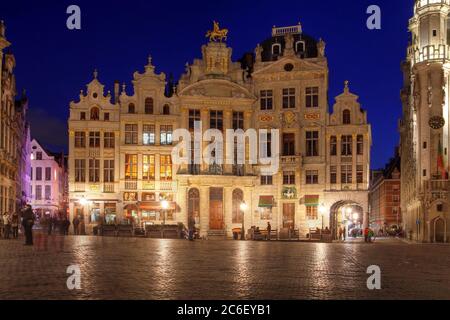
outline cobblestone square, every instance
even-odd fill
[[[450,299],[450,274],[447,269],[450,264],[450,246],[444,245],[409,244],[395,240],[371,244],[357,243],[341,243],[325,244],[321,243],[279,242],[204,241],[164,240],[132,238],[68,237],[36,235],[34,247],[24,246],[22,240],[0,240],[0,299],[208,299],[438,299]],[[368,290],[366,285],[367,277],[366,270],[369,265],[378,265],[381,269],[381,290]],[[81,290],[68,291],[66,283],[69,276],[66,272],[69,265],[79,265],[81,272]]]

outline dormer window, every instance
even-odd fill
[[[297,41],[295,44],[295,51],[298,53],[303,53],[305,50],[305,42],[303,41]]]
[[[350,110],[347,109],[343,111],[342,118],[343,124],[351,124],[351,115]]]
[[[135,112],[135,105],[132,103],[131,102],[128,106],[128,113],[130,114],[134,114]]]
[[[146,98],[145,101],[145,114],[153,114],[154,112],[154,102],[153,98]]]
[[[90,112],[90,120],[99,120],[99,108],[95,107],[93,107]]]
[[[170,115],[170,107],[167,103],[165,106],[164,104],[163,111],[163,115]]]
[[[281,54],[281,44],[277,43],[276,43],[272,45],[272,55],[277,56]]]

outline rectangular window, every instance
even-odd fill
[[[262,176],[260,177],[261,181],[261,185],[272,185],[273,183],[273,176]]]
[[[221,131],[223,130],[223,111],[219,111],[213,110],[214,111],[210,111],[210,128],[213,129],[217,129]]]
[[[314,157],[319,156],[319,132],[317,131],[307,131],[306,134],[306,156],[309,157]]]
[[[318,170],[307,170],[306,173],[306,184],[318,184],[318,179],[319,175],[318,174]]]
[[[352,183],[352,165],[342,165],[341,168],[341,183],[344,184],[348,184]]]
[[[143,155],[143,180],[150,181],[154,181],[155,179],[155,156],[153,155]]]
[[[104,182],[109,183],[115,182],[114,181],[114,169],[115,165],[114,164],[114,160],[104,160]]]
[[[42,152],[37,152],[36,155],[36,160],[42,160]]]
[[[138,143],[138,125],[136,124],[126,124],[125,127],[125,144],[130,145],[134,145]]]
[[[260,91],[260,106],[261,110],[272,110],[273,108],[273,91],[271,90],[264,90]]]
[[[316,206],[306,206],[306,216],[308,220],[317,220],[318,218],[318,207]]]
[[[109,121],[110,119],[110,114],[108,113],[104,113],[104,121]]]
[[[343,136],[342,137],[342,153],[341,151],[342,156],[351,156],[352,154],[352,136],[350,135],[345,135]]]
[[[330,166],[330,183],[332,184],[336,184],[337,182],[337,167],[335,166]]]
[[[357,183],[363,183],[363,175],[364,171],[363,169],[363,165],[357,165],[357,171],[356,173]]]
[[[201,121],[201,119],[200,110],[199,110],[191,109],[193,110],[189,110],[189,130],[191,130],[193,131],[195,127],[195,122],[197,122]]]
[[[138,156],[134,154],[135,155],[130,154],[126,154],[125,157],[125,179],[128,180],[137,180],[138,164]]]
[[[42,167],[37,167],[36,170],[36,181],[42,181]]]
[[[282,93],[283,97],[283,109],[294,108],[296,107],[295,98],[295,88],[289,88],[287,89],[283,89]]]
[[[84,182],[86,181],[85,176],[85,163],[86,163],[85,159],[75,159],[75,182]]]
[[[284,172],[283,175],[283,184],[286,185],[295,185],[295,172]]]
[[[172,135],[173,129],[171,125],[161,125],[160,128],[160,144],[163,145],[171,145],[172,143]]]
[[[144,124],[143,127],[143,144],[146,145],[155,145],[155,127],[154,125]]]
[[[295,156],[295,134],[293,133],[284,133],[283,136],[283,156]]]
[[[100,132],[89,132],[89,147],[92,148],[99,148],[100,146]]]
[[[309,87],[305,89],[306,104],[306,108],[315,108],[319,107],[319,88],[317,87]]]
[[[242,112],[233,112],[233,129],[236,130],[240,129],[244,130],[244,113]]]
[[[364,151],[364,140],[363,135],[358,135],[357,138],[357,155],[363,155]]]
[[[261,220],[272,220],[272,207],[259,207],[260,217]]]
[[[336,136],[331,136],[330,139],[330,156],[336,156],[337,154],[337,140]]]
[[[169,155],[161,155],[160,158],[160,180],[172,180],[172,167],[171,156]]]
[[[51,186],[47,185],[45,187],[45,200],[51,200]]]
[[[75,132],[75,148],[85,148],[85,132]]]
[[[113,149],[115,146],[115,136],[114,132],[105,132],[104,135],[104,148],[107,149]]]
[[[47,181],[51,181],[51,167],[46,167],[45,170],[45,180]]]
[[[80,120],[86,120],[86,113],[84,112],[80,112]]]
[[[35,199],[38,200],[42,200],[42,186],[38,185],[37,187],[36,185],[35,195]]]
[[[89,182],[96,183],[100,181],[100,160],[94,159],[89,159]]]

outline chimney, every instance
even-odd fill
[[[119,96],[120,84],[118,80],[117,79],[114,83],[114,104],[117,104],[119,100]]]

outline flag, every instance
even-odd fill
[[[438,171],[441,173],[441,177],[442,179],[446,179],[447,173],[445,168],[444,163],[443,151],[441,141],[439,137],[438,155],[437,162]]]

